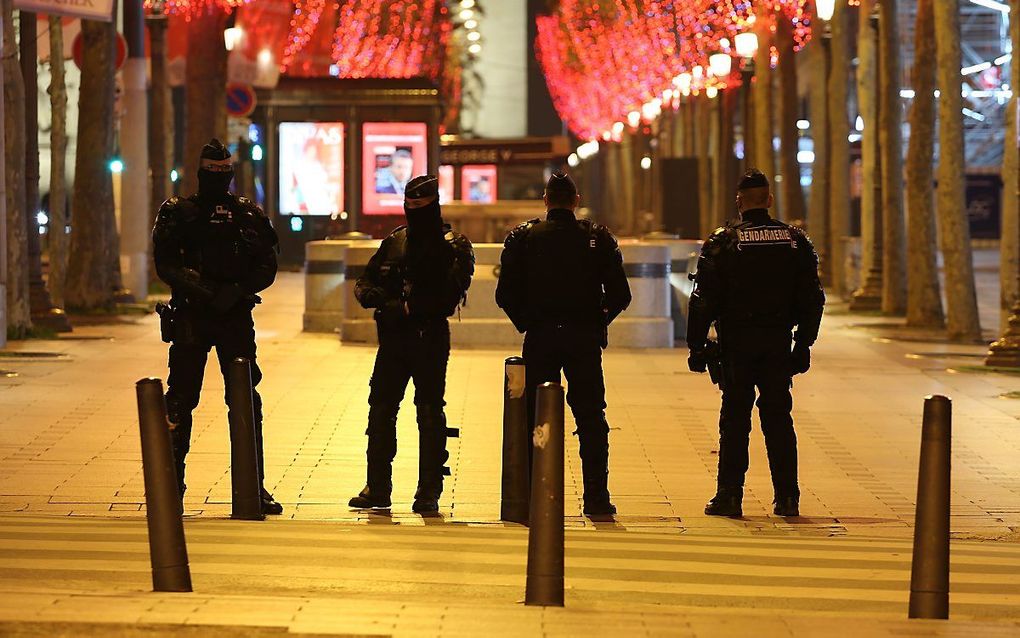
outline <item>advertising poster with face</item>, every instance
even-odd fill
[[[491,203],[497,201],[497,165],[464,165],[462,169],[462,200],[477,203]]]
[[[339,122],[281,122],[279,126],[279,182],[280,213],[286,215],[334,215],[343,210],[344,146],[344,124]]]
[[[448,203],[454,200],[454,166],[450,165],[440,165],[438,177],[439,185],[439,200],[440,204]]]
[[[363,214],[393,214],[402,212],[404,189],[411,177],[427,173],[427,125],[422,123],[388,122],[388,123],[363,123]]]

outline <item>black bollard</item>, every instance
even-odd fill
[[[153,590],[159,592],[192,592],[192,587],[182,520],[181,503],[171,445],[169,423],[167,418],[162,381],[156,378],[146,378],[136,383],[148,533]]]
[[[536,424],[532,437],[534,452],[531,486],[529,538],[525,605],[563,606],[564,602],[564,395],[562,385],[551,383],[544,383],[538,387],[536,402]]]
[[[926,397],[924,405],[917,498],[909,606],[909,618],[948,619],[949,613],[951,441],[951,400],[944,396],[937,395]]]
[[[261,510],[261,487],[255,438],[250,362],[245,358],[235,358],[230,362],[227,387],[231,449],[232,518],[246,520],[264,520],[265,516]]]
[[[501,520],[528,525],[529,511],[530,470],[529,463],[530,456],[525,377],[525,361],[520,357],[510,357],[505,360],[502,464]]]

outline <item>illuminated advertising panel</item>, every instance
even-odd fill
[[[335,215],[343,210],[344,156],[344,124],[339,122],[284,122],[279,124],[279,185],[280,213],[286,215]]]
[[[439,168],[439,200],[441,204],[449,202],[454,200],[453,191],[454,193],[454,167],[451,165],[441,165]]]
[[[461,199],[467,202],[480,203],[491,203],[497,201],[497,165],[464,165],[462,169]]]
[[[427,127],[425,123],[388,122],[363,123],[363,163],[362,170],[363,214],[394,214],[402,212],[404,188],[411,177],[427,174]]]

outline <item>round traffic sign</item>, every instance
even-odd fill
[[[248,84],[230,83],[226,88],[227,111],[230,116],[237,117],[246,117],[252,113],[256,104],[256,96],[252,87]]]
[[[84,44],[82,33],[78,33],[74,39],[72,45],[72,59],[80,70],[83,64]],[[127,43],[123,36],[119,33],[117,34],[115,69],[119,70],[123,65],[127,56]]]

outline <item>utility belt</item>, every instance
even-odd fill
[[[723,313],[719,320],[720,326],[776,327],[780,327],[792,329],[795,324],[793,317],[788,312],[758,312],[728,311]]]
[[[159,302],[155,305],[154,309],[160,319],[160,332],[161,340],[165,343],[171,343],[177,341],[184,343],[192,343],[196,338],[196,322],[204,320],[218,322],[244,314],[247,315],[262,299],[257,295],[251,295],[249,299],[244,299],[224,314],[215,314],[198,306],[172,298],[169,303]]]

